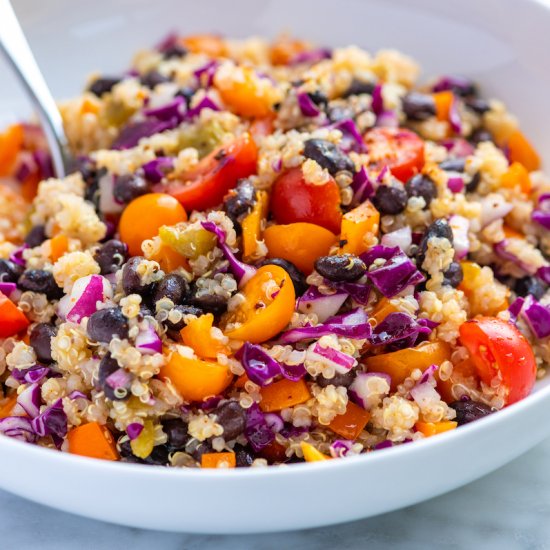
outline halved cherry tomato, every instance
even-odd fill
[[[164,225],[172,225],[187,220],[187,215],[185,210],[175,198],[167,194],[161,193],[149,193],[136,198],[128,204],[122,214],[119,225],[119,231],[121,240],[128,245],[130,256],[142,255],[141,245],[144,240],[153,238],[158,234],[158,230]]]
[[[10,299],[0,292],[0,338],[6,338],[14,335],[29,327],[29,321],[25,315]]]
[[[190,270],[189,262],[185,257],[174,250],[166,244],[162,243],[157,251],[147,259],[149,259],[157,262],[165,273],[170,273],[181,267],[186,270]]]
[[[211,331],[213,326],[214,318],[213,314],[209,313],[190,321],[180,332],[184,344],[192,348],[199,357],[204,358],[216,359],[219,352],[228,355],[230,352],[229,348],[220,341],[212,336]]]
[[[303,175],[301,168],[297,167],[289,170],[277,178],[273,186],[271,201],[271,210],[277,222],[281,224],[289,224],[299,222],[307,222],[322,226],[335,234],[339,234],[342,215],[340,207],[341,200],[339,187],[332,177],[325,185],[316,185],[307,183]]]
[[[479,376],[476,368],[471,359],[469,357],[454,365],[450,377],[444,380],[441,378],[439,368],[434,375],[437,382],[437,390],[441,397],[445,402],[450,403],[459,399],[464,395],[467,388],[475,388],[479,386]]]
[[[266,191],[258,190],[256,194],[256,202],[252,210],[243,220],[241,224],[242,230],[242,242],[243,260],[248,261],[254,258],[258,242],[261,238],[262,226],[267,215],[269,200],[268,195]]]
[[[374,128],[366,133],[364,140],[367,146],[370,166],[375,169],[381,169],[386,165],[394,176],[404,183],[416,173],[420,172],[424,164],[424,142],[420,137],[410,130],[399,128]]]
[[[224,316],[224,325],[242,323],[235,328],[231,328],[225,332],[229,338],[257,343],[268,340],[283,330],[289,323],[294,312],[295,300],[295,293],[293,284],[287,272],[279,266],[267,265],[260,268],[254,276],[246,284],[243,290],[245,300],[234,310]]]
[[[188,211],[197,210],[205,210],[221,203],[227,192],[234,187],[239,179],[248,177],[256,172],[257,148],[253,140],[249,134],[244,134],[229,145],[218,148],[202,159],[194,169],[182,175],[180,179],[172,182],[163,190],[178,200]]]
[[[529,394],[535,383],[537,367],[533,351],[527,340],[513,324],[494,317],[479,317],[462,323],[459,330],[461,342],[468,350],[479,376],[486,384],[491,385],[498,376],[499,385],[504,387],[505,393],[505,404],[509,405],[522,399]]]
[[[500,182],[501,186],[508,188],[519,188],[524,194],[529,195],[532,189],[532,185],[529,173],[521,163],[517,162],[513,162],[505,173],[501,177]]]
[[[523,133],[519,129],[514,131],[508,140],[507,145],[509,151],[509,155],[511,163],[518,162],[520,163],[529,171],[539,170],[541,163],[540,156]]]
[[[264,238],[269,258],[282,258],[293,263],[299,269],[308,276],[313,271],[315,260],[321,256],[328,255],[330,249],[338,237],[323,227],[309,223],[294,223],[286,225],[274,225],[267,228],[264,232]]]
[[[369,247],[368,242],[365,237],[373,237],[378,234],[380,219],[380,214],[368,199],[365,202],[345,214],[342,219],[340,240],[341,244],[340,252],[358,255],[367,251]]]

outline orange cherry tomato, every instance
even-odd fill
[[[386,165],[394,176],[401,181],[405,182],[416,173],[420,172],[424,164],[424,142],[420,137],[410,130],[399,128],[374,128],[366,133],[364,139],[367,146],[371,169],[381,169]]]
[[[6,338],[14,335],[26,329],[30,325],[29,321],[25,315],[10,299],[0,292],[0,338]]]
[[[511,163],[518,162],[520,163],[529,171],[539,170],[541,163],[540,156],[523,133],[518,129],[513,132],[507,143]]]
[[[270,50],[270,60],[273,65],[286,65],[297,55],[306,50],[309,46],[304,42],[284,35],[277,38],[272,44]]]
[[[219,57],[227,54],[227,47],[222,37],[212,34],[196,34],[184,37],[180,39],[183,46],[193,53],[202,53],[212,57]]]
[[[131,256],[142,255],[141,245],[144,240],[153,238],[158,234],[158,230],[164,225],[173,225],[187,220],[187,214],[182,205],[173,197],[167,194],[159,193],[149,193],[136,198],[127,205],[122,214],[119,225],[120,238],[128,247]]]
[[[380,219],[380,214],[369,200],[368,200],[345,214],[342,219],[340,240],[342,244],[339,252],[359,255],[368,250],[369,246],[366,241],[365,237],[373,237],[378,234]]]
[[[529,173],[521,163],[517,162],[513,162],[505,173],[501,177],[500,182],[501,186],[508,188],[519,188],[523,194],[529,195],[532,189],[532,185]]]
[[[189,262],[186,258],[167,245],[161,244],[158,250],[152,255],[147,258],[157,262],[165,273],[170,273],[181,267],[188,271],[190,270]]]
[[[213,314],[209,313],[201,316],[189,322],[180,332],[184,344],[192,348],[199,357],[206,358],[216,359],[219,353],[228,355],[230,352],[229,348],[217,339],[213,338],[211,334],[211,330],[213,326],[214,318]]]
[[[0,134],[0,177],[9,175],[14,166],[18,154],[23,146],[24,136],[23,126],[18,123],[7,128],[5,132]]]
[[[449,120],[449,116],[454,99],[454,95],[452,91],[445,90],[440,92],[434,93],[432,96],[434,100],[436,111],[437,120],[445,122]]]
[[[206,398],[220,394],[229,386],[233,379],[233,375],[228,366],[211,361],[206,361],[184,357],[177,353],[173,353],[168,363],[160,369],[159,377],[163,380],[169,379],[184,400],[191,402],[197,402],[204,401]]]
[[[335,234],[339,234],[342,217],[340,206],[341,199],[339,187],[332,177],[325,185],[316,185],[307,183],[303,175],[301,168],[297,167],[289,170],[277,178],[273,186],[270,208],[278,224],[289,224],[299,222],[306,222],[322,226]]]
[[[286,225],[274,225],[265,229],[263,236],[268,252],[268,258],[281,258],[291,262],[306,275],[313,271],[315,260],[321,256],[328,255],[330,249],[338,237],[323,227],[309,223],[294,223]]]
[[[279,266],[267,265],[258,269],[257,273],[244,286],[243,293],[245,300],[234,310],[225,315],[223,321],[226,327],[240,322],[235,328],[228,328],[225,333],[229,338],[256,343],[264,342],[275,336],[287,326],[293,316],[295,305],[295,293],[293,284],[287,272]]]
[[[529,394],[535,384],[537,368],[534,353],[528,341],[513,324],[494,317],[479,317],[462,323],[459,330],[461,343],[468,349],[471,359],[475,366],[479,376],[486,384],[491,385],[496,378],[505,391],[505,404],[509,405],[522,399]]]
[[[256,166],[258,151],[255,143],[249,134],[245,134],[228,145],[218,148],[202,159],[194,169],[182,175],[181,179],[171,182],[164,190],[178,200],[188,211],[197,210],[205,210],[220,204],[228,191],[234,187],[239,179],[248,177],[256,172]]]

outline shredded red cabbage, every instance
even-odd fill
[[[362,203],[373,196],[375,192],[374,184],[370,179],[364,165],[354,174],[351,186],[354,193],[353,200],[353,205],[358,205]]]
[[[339,130],[343,133],[341,147],[344,152],[354,151],[358,153],[366,153],[367,149],[362,136],[354,121],[351,119],[345,119],[328,126],[326,128]]]
[[[26,262],[23,257],[23,251],[30,247],[26,244],[26,243],[21,246],[15,249],[13,253],[9,256],[9,260],[19,265],[24,267],[26,266]]]
[[[317,106],[310,97],[308,93],[304,92],[300,92],[297,96],[298,105],[300,109],[302,114],[307,117],[314,117],[318,116],[321,112]]]
[[[207,88],[212,86],[215,74],[220,64],[215,60],[213,60],[198,69],[194,71],[194,75],[197,79],[200,85]]]
[[[275,435],[268,425],[263,414],[255,402],[246,412],[246,425],[244,435],[255,452],[259,452],[273,442],[275,438]]]
[[[451,176],[448,178],[447,185],[450,191],[454,193],[459,193],[463,191],[465,186],[463,177],[459,175],[455,175],[457,176]]]
[[[524,318],[535,336],[539,339],[544,338],[550,335],[550,308],[541,304],[530,295],[526,298],[520,313]]]
[[[199,115],[202,110],[207,108],[217,112],[221,108],[208,97],[206,95],[196,106],[188,110],[185,119],[187,120],[191,120]]]
[[[351,400],[365,409],[369,411],[368,398],[371,394],[368,385],[369,380],[374,377],[381,378],[387,382],[389,389],[391,386],[391,378],[387,373],[369,372],[365,373],[360,371],[356,376],[348,390],[348,394]]]
[[[281,368],[279,363],[274,359],[260,346],[247,342],[236,352],[236,358],[240,360],[249,379],[253,382],[261,386],[265,386],[271,383],[275,377],[281,373]]]
[[[399,120],[396,112],[392,110],[384,110],[377,116],[376,121],[376,127],[395,128],[399,128]]]
[[[463,95],[471,93],[472,87],[472,81],[466,77],[455,75],[449,75],[443,76],[431,87],[434,92],[449,91],[453,91],[460,95]]]
[[[184,98],[180,96],[177,96],[168,103],[159,107],[144,109],[143,114],[147,117],[155,118],[160,121],[169,122],[175,127],[184,120],[187,109],[186,103]]]
[[[17,406],[21,408],[30,418],[34,418],[38,416],[40,412],[41,396],[41,388],[39,384],[33,383],[24,389],[17,397]]]
[[[430,334],[433,330],[427,326],[423,319],[416,320],[411,316],[402,312],[392,312],[385,317],[373,330],[372,334],[369,340],[371,345],[376,346],[391,344],[395,344],[398,342],[405,342],[405,347],[414,346],[417,339],[420,334]]]
[[[281,432],[284,428],[284,422],[282,418],[279,414],[275,413],[266,413],[264,416],[266,423],[270,430],[271,430],[275,433]]]
[[[146,329],[140,330],[135,339],[135,346],[144,354],[149,354],[162,353],[162,341],[152,325],[148,323]]]
[[[4,282],[0,282],[0,292],[6,296],[9,297],[12,293],[12,292],[16,290],[17,287],[16,283]]]
[[[324,279],[324,283],[339,292],[344,292],[350,296],[355,302],[361,305],[367,305],[371,291],[371,287],[368,283],[354,282],[335,282]]]
[[[67,435],[68,423],[67,417],[63,409],[62,400],[58,399],[50,406],[46,407],[46,409],[30,422],[36,434],[40,437],[44,437],[49,435],[63,438]]]
[[[1,419],[0,420],[0,433],[12,438],[22,440],[29,442],[36,442],[36,435],[32,426],[30,419],[22,416],[11,416]]]
[[[382,93],[382,85],[379,83],[377,83],[374,88],[372,94],[372,111],[377,115],[381,115],[384,110],[384,105]]]
[[[26,383],[31,384],[39,382],[46,377],[51,374],[55,374],[57,376],[61,375],[58,373],[51,373],[51,369],[48,367],[40,365],[35,365],[25,369],[12,369],[11,374],[15,380],[22,384]]]
[[[142,166],[145,178],[152,183],[157,184],[169,173],[174,169],[174,162],[172,157],[159,157],[148,162]]]
[[[314,286],[310,286],[308,290],[298,299],[296,304],[297,310],[303,313],[314,313],[318,317],[319,322],[323,322],[330,317],[336,314],[347,298],[349,293],[342,291],[337,291],[332,294],[326,295],[319,292],[318,288]]]
[[[138,438],[141,433],[143,430],[144,426],[139,423],[136,422],[129,424],[126,429],[126,432],[128,436],[132,441]]]
[[[165,131],[174,128],[172,121],[164,121],[151,118],[143,121],[131,123],[125,126],[113,143],[111,147],[116,150],[122,150],[131,148],[136,146],[142,138],[145,138]]]
[[[335,364],[337,367],[341,367],[340,372],[347,372],[357,364],[357,360],[353,357],[331,347],[326,347],[322,346],[317,342],[313,348],[313,353],[321,356]]]
[[[316,63],[325,59],[330,59],[332,56],[332,51],[328,49],[324,48],[317,49],[301,52],[294,56],[289,60],[288,65],[296,65],[304,63],[308,63],[312,64]]]

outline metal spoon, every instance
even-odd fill
[[[68,146],[68,141],[64,130],[61,116],[51,93],[43,77],[11,5],[9,0],[0,0],[0,50],[4,53],[27,92],[36,109],[49,146],[55,173],[60,178],[71,172],[74,162]]]

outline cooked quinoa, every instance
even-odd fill
[[[124,76],[92,76],[82,96],[59,105],[79,170],[63,179],[55,179],[42,131],[32,124],[13,125],[0,138],[0,434],[82,456],[175,467],[250,467],[330,459],[372,452],[449,431],[525,398],[550,361],[550,182],[539,170],[539,157],[501,101],[484,99],[470,79],[450,75],[419,84],[419,67],[413,59],[391,49],[372,54],[354,46],[329,50],[284,36],[270,42],[261,39],[227,40],[213,35],[170,36],[154,49],[140,52]]]

